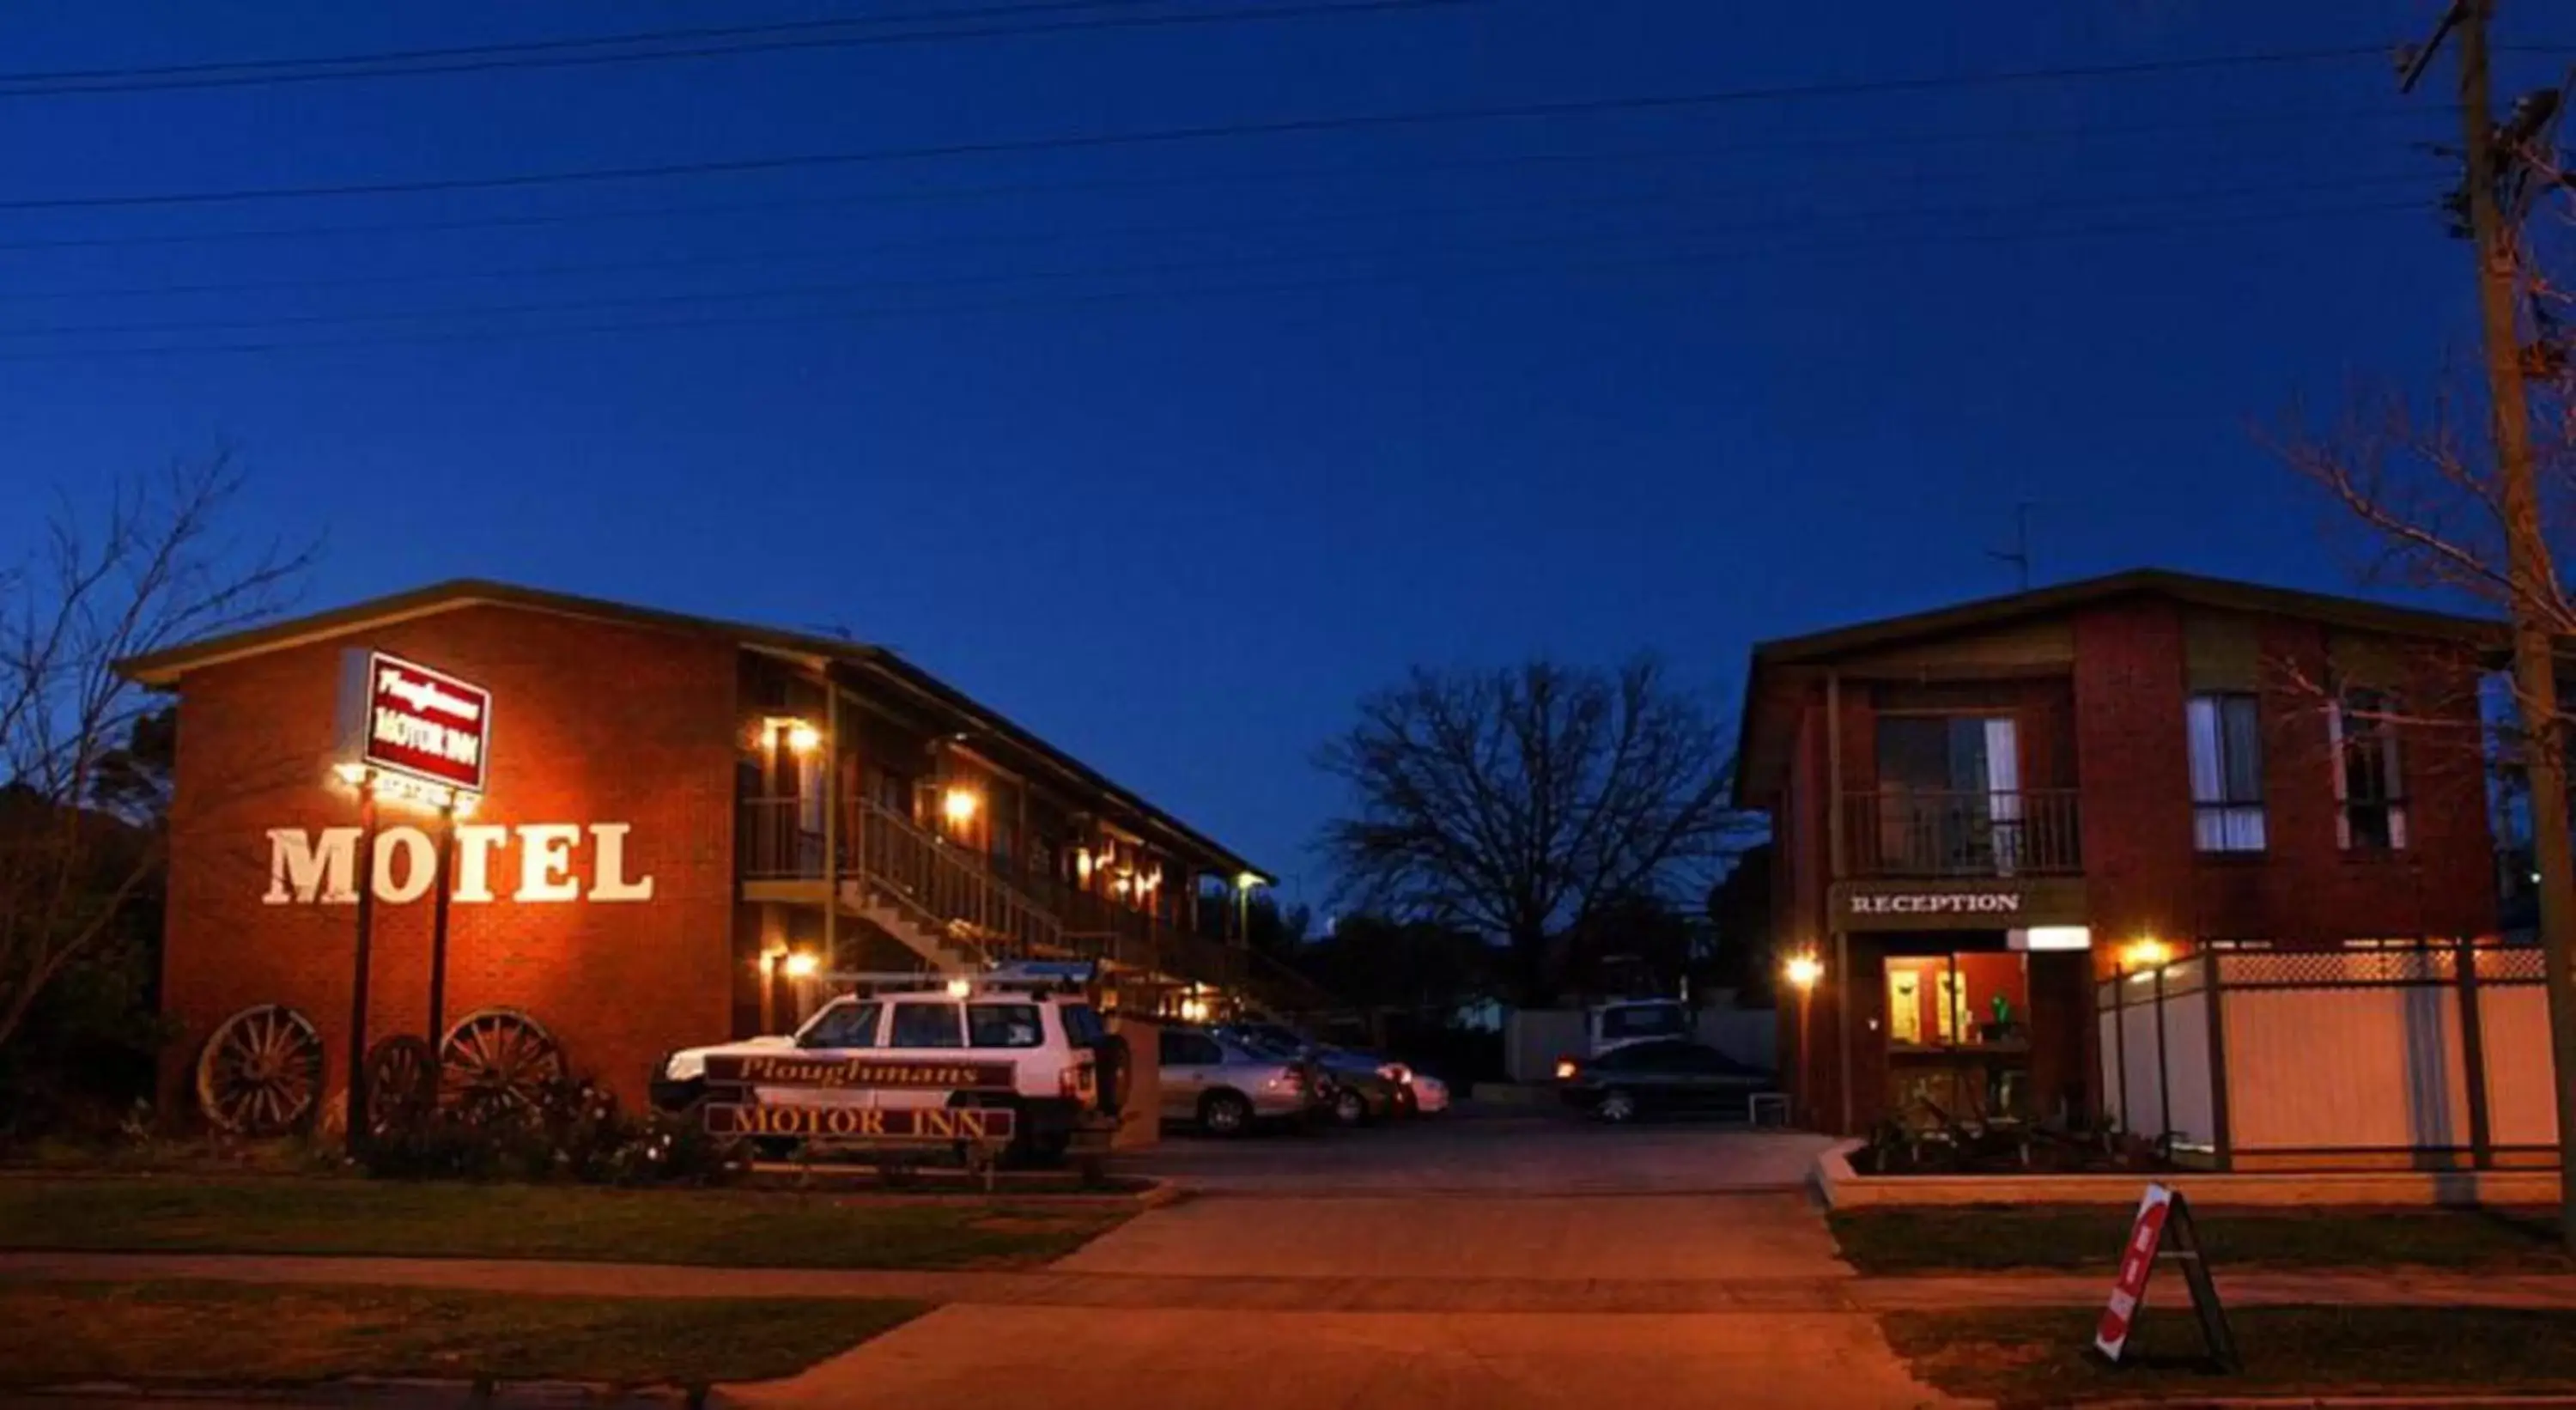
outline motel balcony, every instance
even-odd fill
[[[982,956],[993,960],[1092,959],[1141,976],[1162,976],[1171,983],[1257,993],[1281,1008],[1302,1011],[1327,1005],[1330,1000],[1297,975],[1234,942],[1205,935],[1141,905],[1065,884],[1033,871],[1004,871],[993,858],[949,839],[870,799],[843,801],[837,827],[826,832],[820,807],[809,799],[752,797],[740,800],[738,871],[745,883],[811,882],[821,901],[827,846],[838,862],[830,871],[847,895],[890,906],[913,919],[969,933]]]
[[[1857,878],[1902,879],[1963,879],[2081,875],[2078,793],[2074,788],[2018,791],[1889,789],[1846,793],[1842,809],[1845,874]]]

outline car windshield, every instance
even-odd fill
[[[977,1048],[1030,1048],[1040,1046],[1043,1041],[1039,1007],[1032,1003],[974,1003],[967,1006],[968,1045]]]
[[[1604,1009],[1600,1015],[1601,1035],[1606,1040],[1622,1041],[1642,1038],[1678,1036],[1689,1031],[1689,1015],[1680,1005],[1667,1002],[1615,1006]]]
[[[873,1046],[881,1007],[877,1002],[847,1002],[830,1007],[817,1014],[798,1037],[798,1045],[807,1048],[856,1048]]]
[[[1105,1036],[1105,1030],[1098,1013],[1087,1004],[1065,1004],[1058,1008],[1069,1044],[1080,1047],[1096,1046]]]
[[[1239,1029],[1225,1035],[1252,1055],[1271,1058],[1293,1058],[1299,1056],[1301,1049],[1293,1042],[1281,1043],[1261,1029]]]

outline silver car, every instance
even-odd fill
[[[1258,1121],[1306,1118],[1317,1099],[1318,1086],[1308,1065],[1300,1060],[1262,1053],[1204,1030],[1168,1027],[1159,1034],[1158,1047],[1163,1120],[1191,1123],[1210,1134],[1228,1136],[1244,1133]]]

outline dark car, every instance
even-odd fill
[[[1605,1122],[1622,1123],[1650,1113],[1691,1113],[1748,1116],[1751,1094],[1773,1086],[1773,1074],[1733,1060],[1706,1045],[1682,1040],[1659,1040],[1622,1047],[1594,1058],[1568,1062],[1560,1066],[1560,1093],[1566,1104],[1590,1112]]]

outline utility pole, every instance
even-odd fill
[[[2010,551],[1989,549],[1987,555],[2017,568],[2018,590],[2027,592],[2031,585],[2032,557],[2029,539],[2029,517],[2034,502],[2024,500],[2016,503],[2014,511],[2015,535],[2015,547]]]
[[[2539,877],[2539,924],[2553,1059],[2560,1160],[2562,1239],[2576,1249],[2576,967],[2576,853],[2571,853],[2570,812],[2557,699],[2553,627],[2542,610],[2556,576],[2541,522],[2517,315],[2520,290],[2519,240],[2498,204],[2499,162],[2520,162],[2518,153],[2498,153],[2489,89],[2488,32],[2494,0],[2453,0],[2428,42],[2410,56],[2400,87],[2410,87],[2447,36],[2456,30],[2460,54],[2459,96],[2466,151],[2465,206],[2477,264],[2480,308],[2507,553],[2515,696],[2527,754],[2535,869]]]

